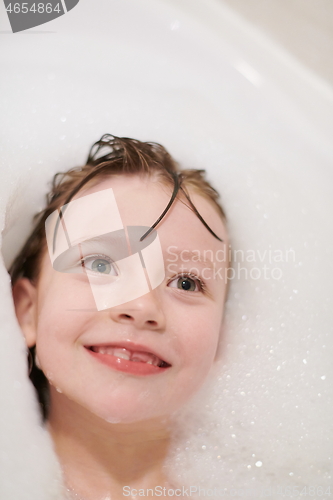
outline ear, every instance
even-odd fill
[[[37,291],[34,285],[26,278],[20,278],[15,284],[12,291],[16,315],[26,341],[27,347],[31,347],[36,344],[37,321]]]

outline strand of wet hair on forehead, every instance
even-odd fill
[[[191,210],[192,210],[199,219],[212,235],[220,241],[223,242],[223,240],[217,236],[215,232],[211,229],[202,217],[191,200],[189,195],[185,186],[180,186],[180,189],[184,194],[188,201],[189,201]]]
[[[208,225],[204,220],[194,205],[190,198],[185,186],[182,185],[183,176],[182,172],[170,172],[174,180],[174,189],[170,200],[167,206],[161,215],[157,220],[150,228],[140,239],[140,241],[147,237],[154,228],[158,225],[169,210],[171,206],[176,198],[180,189],[182,191],[190,204],[190,208],[195,214],[211,234],[220,241],[223,242],[223,240],[216,235],[216,234]],[[179,200],[186,205],[183,200]]]

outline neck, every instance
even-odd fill
[[[47,427],[53,439],[56,452],[63,470],[65,482],[69,488],[76,492],[85,500],[105,498],[112,494],[113,499],[119,498],[124,499],[123,487],[128,485],[132,489],[152,488],[156,486],[167,486],[167,481],[163,471],[163,465],[169,448],[170,440],[168,424],[161,420],[142,421],[129,424],[114,424],[107,422],[55,391],[51,385],[51,404]]]

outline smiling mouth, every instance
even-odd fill
[[[167,368],[171,366],[171,365],[154,354],[149,352],[132,350],[125,348],[114,346],[87,346],[88,349],[95,353],[96,353],[125,360],[129,362],[135,363],[139,363],[149,365],[160,368]]]

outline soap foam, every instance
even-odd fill
[[[53,174],[84,163],[90,145],[106,132],[162,143],[185,168],[206,168],[209,178],[222,195],[222,204],[226,209],[232,249],[240,251],[232,264],[236,274],[231,285],[217,363],[211,378],[197,397],[176,416],[174,444],[167,464],[171,483],[209,488],[236,488],[238,497],[242,488],[249,492],[247,498],[259,498],[253,487],[327,486],[331,480],[332,350],[332,294],[331,168],[333,152],[328,145],[329,122],[320,124],[299,104],[288,85],[275,84],[263,73],[260,88],[247,80],[234,66],[240,56],[238,43],[228,35],[228,16],[221,6],[220,20],[225,38],[213,32],[210,40],[206,26],[168,4],[143,2],[140,7],[124,0],[115,13],[106,1],[101,3],[108,14],[101,16],[98,34],[89,23],[94,11],[89,2],[79,4],[72,14],[53,22],[57,33],[53,36],[13,36],[4,41],[1,57],[3,72],[1,87],[2,144],[0,189],[4,263],[8,266],[30,231],[32,215],[42,208],[47,185]],[[27,379],[24,342],[14,316],[8,274],[1,267],[1,378],[2,418],[1,447],[3,498],[43,500],[61,498],[60,474],[48,435],[43,431],[33,390]],[[304,93],[308,93],[317,110],[332,109],[302,76],[294,75]],[[258,56],[265,60],[266,49],[235,27],[239,39],[246,39]],[[264,265],[271,271],[278,267],[280,279],[265,279]],[[287,74],[290,70],[271,52],[271,62]],[[269,250],[284,256],[281,262],[269,262]],[[249,250],[255,253],[255,262],[247,259]]]

